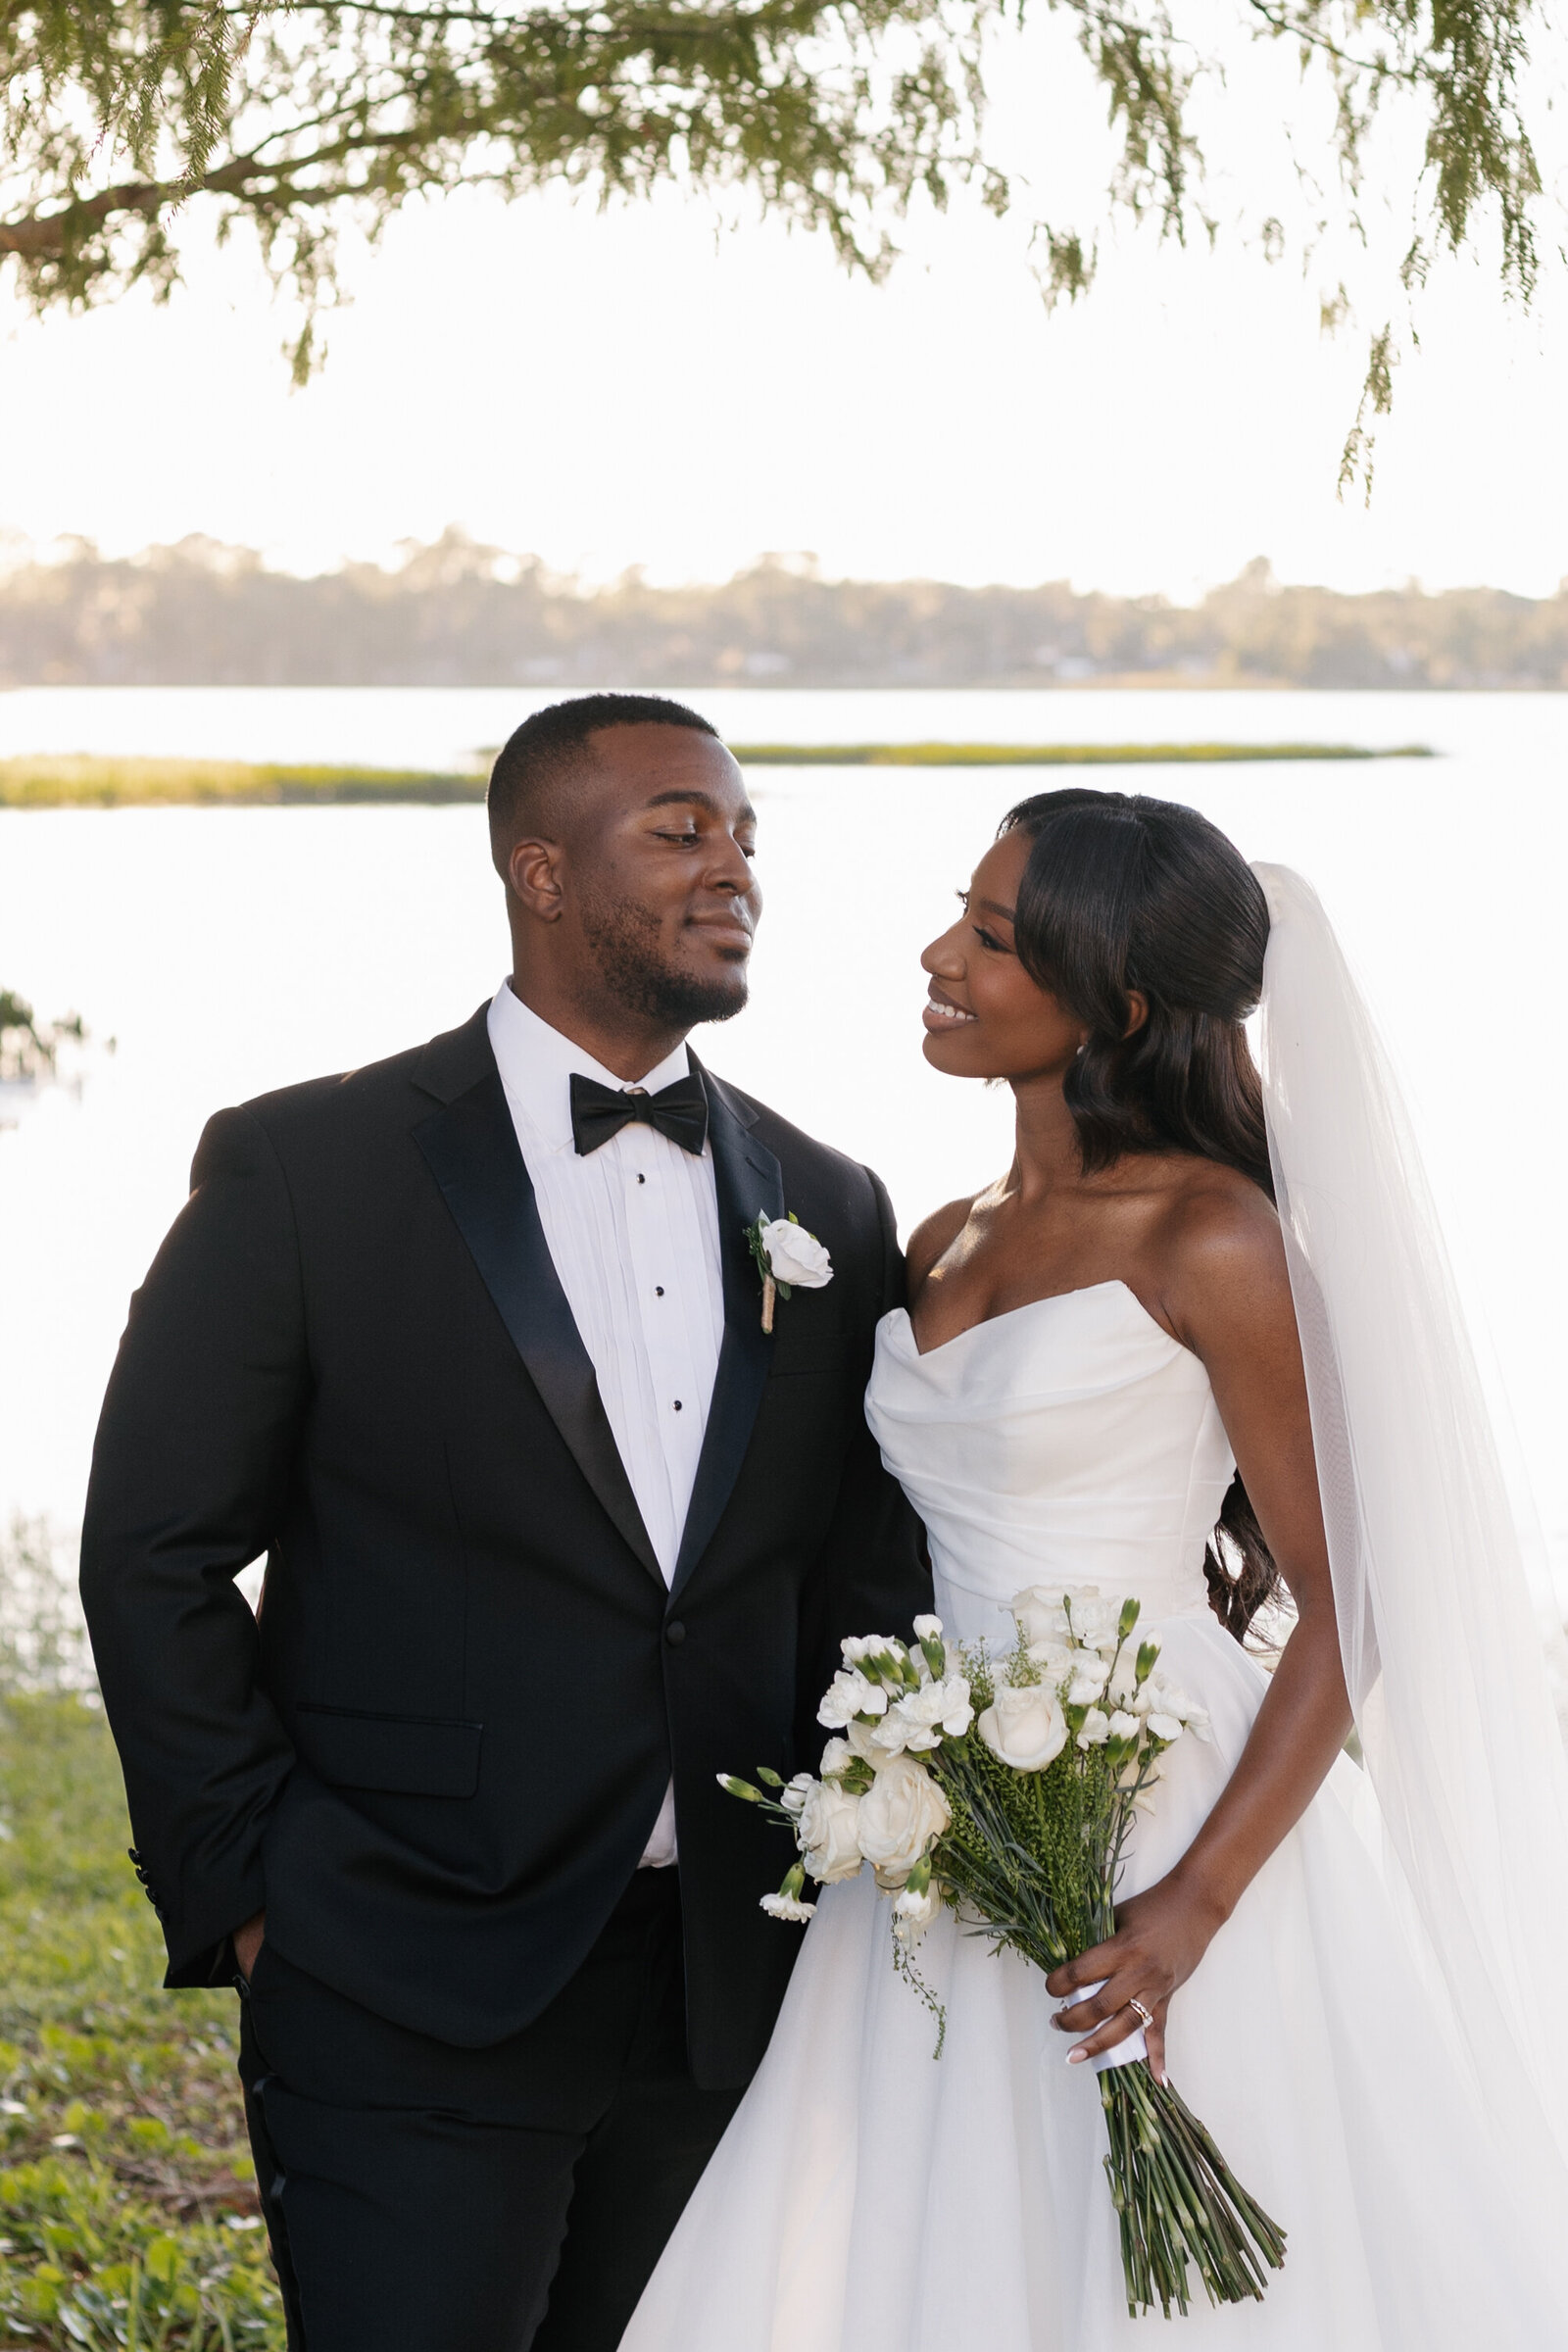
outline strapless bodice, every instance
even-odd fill
[[[1108,1596],[1139,1595],[1147,1623],[1208,1611],[1203,1553],[1236,1466],[1202,1363],[1159,1327],[1124,1283],[1113,1281],[1045,1298],[980,1324],[921,1355],[903,1308],[882,1319],[865,1405],[887,1468],[900,1481],[928,1530],[940,1610],[950,1633],[960,1639],[1006,1636],[1003,1612],[1018,1589],[1033,1583],[1093,1584]]]

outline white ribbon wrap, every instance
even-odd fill
[[[1095,2055],[1090,2061],[1097,2073],[1112,2067],[1133,2063],[1149,2056],[1145,2029],[1141,2025],[1135,2033],[1108,2050]],[[1105,1980],[1075,1990],[1058,2004],[1058,2010],[1093,1999],[1102,1990]]]

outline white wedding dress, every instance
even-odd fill
[[[766,2057],[642,2298],[621,2352],[1110,2352],[1166,2338],[1160,2317],[1128,2318],[1094,2069],[1069,2067],[1042,1974],[941,1914],[917,1960],[949,2022],[939,2062],[932,2015],[892,1967],[888,1904],[864,1875],[822,1893]],[[1562,2352],[1568,2341],[1560,2252],[1519,2222],[1508,2160],[1442,2037],[1374,1855],[1357,1829],[1364,1776],[1346,1759],[1252,1885],[1169,2010],[1169,2073],[1247,2186],[1289,2233],[1289,2256],[1261,2303],[1212,2310],[1200,2295],[1169,2340],[1187,2352]],[[1268,1684],[1209,1611],[1202,1555],[1235,1466],[1202,1365],[1159,1327],[1125,1284],[1112,1282],[1033,1302],[920,1355],[902,1310],[883,1322],[866,1408],[885,1456],[928,1527],[939,1609],[950,1637],[1009,1642],[1008,1600],[1036,1581],[1096,1585],[1107,1597],[1137,1593],[1168,1675],[1210,1712],[1212,1743],[1185,1738],[1170,1753],[1122,1884],[1131,1892],[1160,1877],[1187,1847],[1235,1767]]]

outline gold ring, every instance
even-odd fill
[[[1136,1996],[1132,1996],[1128,2004],[1140,2018],[1145,2029],[1151,2028],[1154,2021],[1152,2011]]]

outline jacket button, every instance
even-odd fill
[[[664,1638],[667,1644],[671,1646],[679,1646],[686,1639],[686,1629],[683,1622],[674,1618],[665,1625]]]

